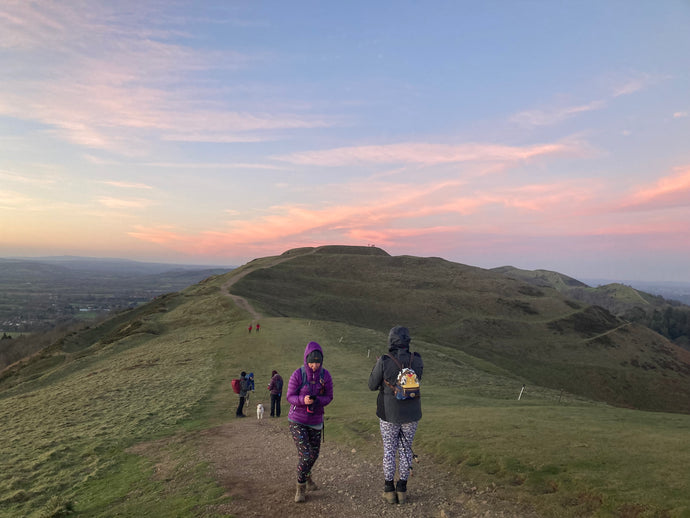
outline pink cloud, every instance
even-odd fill
[[[171,42],[170,34],[155,30],[156,6],[139,5],[136,10],[126,13],[109,4],[95,4],[87,9],[78,9],[57,3],[40,4],[28,2],[11,2],[0,11],[0,47],[22,48],[25,54],[13,64],[13,69],[0,84],[0,113],[24,120],[38,121],[51,127],[50,134],[84,147],[114,151],[127,156],[140,154],[144,137],[154,136],[162,140],[198,142],[256,142],[274,139],[267,131],[326,127],[332,124],[320,117],[288,113],[276,113],[266,106],[261,113],[234,109],[227,99],[233,98],[221,87],[198,86],[198,71],[236,69],[257,58],[227,50],[200,49]]]
[[[128,189],[152,189],[152,187],[148,185],[141,183],[133,183],[117,181],[103,181],[104,184],[116,187]]]
[[[654,209],[664,209],[681,206],[685,207],[690,206],[690,167],[676,168],[674,174],[662,178],[653,185],[642,188],[635,192],[627,199],[622,202],[621,206],[625,209],[643,210]]]
[[[135,230],[127,233],[130,236],[143,241],[163,245],[169,248],[184,250],[190,242],[193,236],[183,234],[174,230],[174,228],[169,226],[152,227],[136,226]]]
[[[547,155],[572,153],[578,150],[575,144],[561,143],[542,144],[525,147],[475,143],[456,145],[448,145],[411,142],[407,143],[373,146],[345,147],[326,150],[296,153],[273,157],[274,159],[300,165],[323,166],[339,166],[368,164],[387,164],[402,163],[432,165],[465,162],[483,162],[487,161],[516,162]]]
[[[223,250],[258,246],[265,243],[275,247],[283,243],[289,248],[293,242],[331,242],[359,244],[363,241],[390,244],[409,238],[445,234],[450,239],[457,239],[457,234],[471,228],[475,232],[522,232],[538,228],[537,219],[544,219],[549,232],[568,230],[571,222],[563,219],[564,207],[570,206],[573,200],[589,200],[593,196],[584,183],[579,186],[572,182],[567,182],[511,188],[506,187],[485,192],[460,181],[414,185],[367,184],[369,191],[358,197],[358,203],[320,206],[291,206],[271,207],[271,213],[261,217],[229,222],[227,228],[193,234],[164,228],[161,233],[156,229],[141,228],[129,234],[134,237],[171,247],[179,251],[193,249],[206,253],[218,253]],[[356,191],[360,187],[348,186]]]

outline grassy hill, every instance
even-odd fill
[[[386,329],[404,321],[418,337],[481,358],[536,384],[580,394],[590,398],[633,408],[683,412],[690,412],[690,352],[676,346],[643,326],[628,323],[605,310],[570,299],[548,281],[537,285],[493,271],[472,267],[435,258],[392,257],[381,250],[369,247],[349,247],[347,255],[342,247],[331,246],[286,253],[279,262],[270,257],[251,263],[252,271],[232,286],[232,293],[248,298],[267,315],[333,321],[371,329]],[[577,281],[565,277],[559,284],[577,286]]]
[[[648,293],[620,283],[611,283],[592,287],[556,272],[541,270],[532,271],[522,270],[512,267],[494,269],[514,279],[525,281],[536,286],[553,288],[570,298],[588,305],[597,305],[625,320],[637,323],[649,328],[690,351],[690,306],[674,300],[668,300],[662,296]]]
[[[668,362],[684,365],[673,348],[631,325],[618,330],[619,321],[610,315],[578,305],[548,288],[539,288],[487,271],[434,259],[391,257],[378,249],[329,248],[296,250],[278,257],[258,259],[238,269],[118,315],[90,329],[65,337],[43,352],[0,374],[0,420],[3,424],[3,440],[0,444],[0,516],[60,517],[75,509],[75,516],[214,516],[214,505],[228,498],[214,481],[207,464],[194,453],[199,432],[232,418],[235,401],[228,383],[242,369],[254,371],[258,386],[267,381],[273,368],[286,374],[299,365],[306,342],[317,339],[326,349],[326,365],[333,374],[337,396],[328,413],[328,439],[344,443],[373,458],[379,458],[375,397],[365,385],[376,355],[385,352],[387,330],[394,324],[408,324],[413,332],[412,347],[423,354],[426,374],[423,383],[424,414],[415,444],[418,455],[438,461],[449,474],[536,507],[545,516],[690,517],[687,490],[690,415],[616,408],[557,387],[538,384],[526,377],[567,371],[568,364],[591,366],[595,374],[615,370],[620,377],[641,370],[660,384],[682,378],[682,372],[613,364],[632,350],[602,345],[602,336],[626,336],[645,357],[656,342],[669,350],[653,352]],[[140,443],[174,435],[166,454],[172,461],[174,475],[166,480],[156,476],[156,461],[135,453]],[[247,335],[246,326],[251,316],[226,295],[225,286],[237,279],[230,291],[244,295],[264,313],[261,334]],[[541,360],[544,369],[513,370],[522,360]],[[687,397],[680,382],[675,397]],[[527,387],[520,401],[516,399],[524,383]]]

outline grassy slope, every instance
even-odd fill
[[[259,335],[246,336],[246,315],[236,310],[217,289],[226,278],[216,278],[176,296],[165,297],[92,331],[91,337],[74,336],[34,364],[0,380],[0,418],[4,424],[0,458],[5,469],[0,475],[0,516],[59,516],[49,511],[63,509],[73,502],[80,516],[200,516],[208,506],[224,498],[194,454],[193,442],[185,440],[191,430],[211,426],[233,414],[235,399],[229,392],[229,379],[243,369],[255,372],[258,390],[274,368],[285,374],[300,365],[304,344],[317,339],[326,349],[326,364],[335,379],[336,398],[328,411],[327,437],[352,444],[365,454],[379,456],[373,393],[367,390],[366,381],[375,356],[385,351],[386,330],[313,319],[266,318]],[[496,484],[502,490],[539,506],[547,516],[690,516],[684,485],[690,448],[686,438],[690,416],[618,409],[529,384],[520,402],[516,400],[523,381],[495,366],[451,347],[415,339],[412,346],[424,354],[427,375],[423,381],[424,415],[415,446],[422,460],[431,455],[464,478],[483,485]],[[127,452],[139,443],[172,434],[180,437],[165,454],[172,458],[174,488],[153,476],[153,462]]]
[[[690,354],[641,326],[629,325],[605,311],[568,300],[557,289],[535,286],[494,272],[433,258],[340,254],[337,248],[326,247],[302,253],[276,265],[268,258],[254,262],[256,269],[232,287],[232,292],[250,299],[268,315],[338,321],[371,329],[387,329],[400,322],[405,322],[417,336],[431,342],[446,345],[485,359],[538,384],[582,394],[591,398],[633,408],[687,412],[690,399]]]

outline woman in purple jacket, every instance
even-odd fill
[[[333,400],[333,383],[330,373],[322,367],[323,361],[323,352],[321,346],[315,342],[309,342],[304,353],[304,365],[293,372],[289,380],[286,399],[290,405],[288,417],[290,432],[296,445],[298,453],[297,482],[297,491],[295,497],[295,502],[304,502],[306,498],[306,490],[315,490],[319,488],[312,480],[311,475],[312,469],[319,455],[324,419],[324,407]]]

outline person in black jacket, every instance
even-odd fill
[[[248,395],[248,391],[250,390],[249,380],[245,371],[242,371],[240,377],[240,386],[239,401],[238,406],[236,410],[236,417],[240,418],[245,417],[243,409],[244,409],[245,401]]]
[[[279,373],[275,370],[273,370],[270,382],[267,388],[270,393],[270,417],[281,417],[281,401],[283,384],[283,380]]]
[[[405,503],[407,484],[413,462],[412,444],[422,412],[420,398],[397,399],[394,387],[401,366],[413,369],[420,381],[423,374],[423,362],[419,353],[410,353],[409,346],[411,339],[407,327],[395,326],[390,331],[388,339],[389,353],[378,358],[369,377],[368,384],[370,391],[378,390],[376,414],[379,418],[381,434],[383,442],[384,499],[389,503]],[[397,459],[399,479],[394,485]]]

